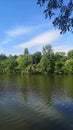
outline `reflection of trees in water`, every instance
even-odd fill
[[[49,78],[50,77],[45,76],[47,77],[43,76],[20,76],[22,77],[18,77],[17,81],[21,88],[23,93],[24,93],[24,96],[26,94],[27,96],[26,92],[27,94],[26,90],[27,92],[28,90],[34,92],[38,93],[36,94],[41,96],[44,97],[45,102],[48,103],[50,102],[51,98],[51,94],[53,90],[53,86],[50,84],[52,83]]]
[[[64,98],[64,96],[66,96],[70,98],[71,98],[72,101],[73,95],[73,76],[71,75],[66,75],[68,76],[64,75],[65,76],[61,75],[57,75],[59,76],[54,76],[54,84],[55,88],[54,91],[56,95],[58,95],[59,98],[60,96]]]
[[[27,93],[26,91],[28,91],[28,90],[33,92],[33,91],[35,92],[36,90],[37,94],[40,94],[40,96],[44,97],[45,102],[49,104],[51,102],[51,98],[54,98],[54,96],[62,96],[66,95],[72,98],[73,92],[72,76],[55,75],[54,77],[54,75],[48,76],[37,76],[39,75],[35,76],[28,75],[24,76],[21,76],[17,77],[17,83],[21,88],[24,94],[24,96],[28,94]]]
[[[68,115],[67,117],[66,115],[70,109],[71,113],[72,111],[73,106],[72,101],[73,90],[72,85],[72,76],[68,77],[70,76],[30,76],[26,75],[28,76],[19,76],[12,78],[12,76],[10,76],[10,78],[7,77],[1,80],[0,81],[1,85],[0,86],[0,112],[4,110],[5,112],[8,108],[8,113],[11,117],[15,115],[16,115],[16,118],[21,118],[22,121],[26,120],[26,124],[27,122],[31,127],[35,128],[35,125],[39,130],[40,124],[42,129],[49,128],[55,128],[51,125],[54,124],[54,127],[57,120],[57,123],[62,123],[59,125],[64,125],[64,119],[65,119],[65,123],[68,123]],[[64,109],[65,110],[65,116],[64,113]],[[68,107],[69,109],[67,109]],[[14,115],[12,115],[13,113]],[[66,116],[67,118],[66,120]],[[66,124],[65,125],[66,127]]]

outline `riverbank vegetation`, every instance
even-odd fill
[[[0,54],[0,73],[2,74],[6,74],[4,73],[9,74],[9,73],[13,74],[17,74],[15,73],[20,74],[73,74],[73,50],[71,50],[66,54],[63,52],[55,52],[55,54],[51,46],[52,45],[45,45],[47,46],[43,47],[42,52],[36,52],[32,54],[29,53],[28,49],[27,47],[24,51],[24,54],[22,55],[16,56],[18,55],[12,56],[13,55],[7,56],[3,54]]]

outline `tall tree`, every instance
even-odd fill
[[[28,48],[25,48],[24,50],[24,54],[29,54]]]
[[[64,0],[38,0],[37,4],[40,4],[38,5],[43,6],[44,4],[48,5],[46,7],[46,9],[44,9],[45,17],[48,18],[49,16],[50,20],[53,16],[54,20],[52,22],[55,28],[56,26],[59,30],[60,28],[60,33],[62,34],[63,33],[67,33],[65,32],[69,31],[73,32],[73,0],[66,0],[68,1]]]
[[[43,47],[43,51],[42,51],[44,55],[45,55],[45,54],[50,56],[53,52],[52,47],[51,45],[47,45]]]

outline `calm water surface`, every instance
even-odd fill
[[[73,130],[73,76],[27,76],[16,76],[0,75],[0,130]]]

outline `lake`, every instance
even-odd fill
[[[6,75],[0,75],[0,130],[43,130],[73,130],[73,76],[70,75],[66,76],[59,75],[53,76],[41,76],[35,75],[37,76],[31,75],[22,76]]]

